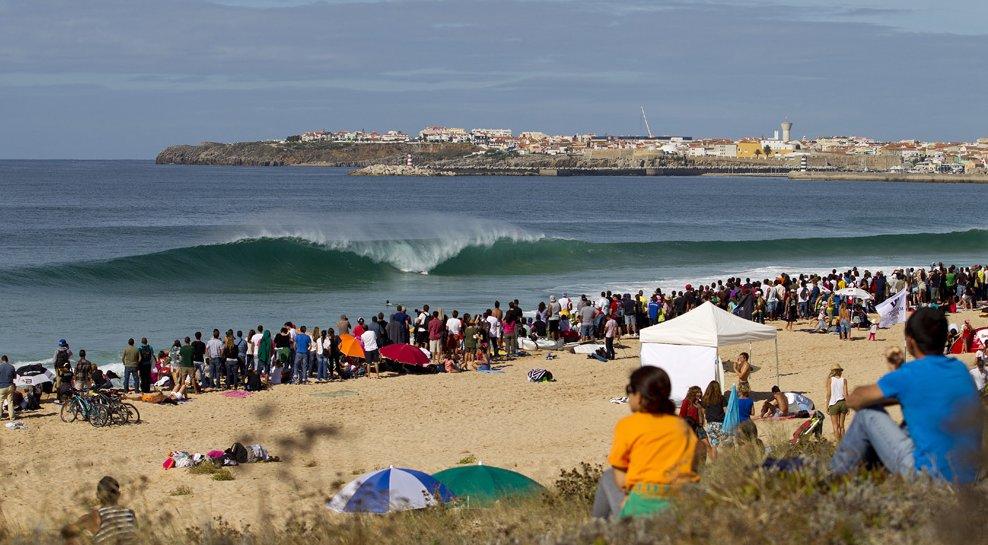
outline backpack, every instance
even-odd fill
[[[153,351],[150,345],[142,345],[139,349],[139,360],[141,364],[150,364],[153,360]]]
[[[67,350],[58,350],[55,357],[54,366],[56,369],[60,369],[64,364],[69,363],[69,358]]]
[[[528,380],[531,382],[550,382],[554,380],[551,372],[545,369],[540,368],[531,369],[528,373]]]
[[[239,464],[248,463],[248,449],[241,443],[236,441],[230,448],[225,451],[225,457],[238,463]]]

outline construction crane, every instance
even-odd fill
[[[649,124],[644,108],[642,104],[641,109],[642,117],[644,122],[648,137],[650,138],[654,137]]]

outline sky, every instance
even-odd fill
[[[794,123],[793,137],[850,134],[886,139],[971,140],[988,135],[988,2],[979,0],[391,0],[0,0],[0,158],[152,159],[165,145],[269,139],[316,129],[419,130],[428,124],[544,131],[553,133],[644,134],[639,107],[644,106],[654,133],[703,137],[769,136],[786,117]]]

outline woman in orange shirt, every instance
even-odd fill
[[[606,518],[618,513],[623,517],[647,516],[661,511],[668,507],[670,499],[682,485],[698,482],[699,478],[695,471],[698,438],[685,420],[675,415],[675,404],[670,400],[671,384],[668,374],[659,367],[644,366],[632,373],[626,390],[632,414],[620,420],[616,426],[611,451],[607,459],[611,468],[604,473],[599,484],[593,510],[594,517]]]

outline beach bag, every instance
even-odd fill
[[[247,463],[249,458],[249,451],[241,442],[237,442],[224,452],[224,457],[240,464]]]
[[[794,432],[791,439],[791,445],[796,445],[804,438],[812,436],[819,438],[822,434],[824,422],[826,418],[823,413],[819,411],[815,411],[812,417],[803,422]]]
[[[549,382],[554,380],[551,372],[545,369],[537,368],[531,369],[528,373],[528,380],[531,382]]]

